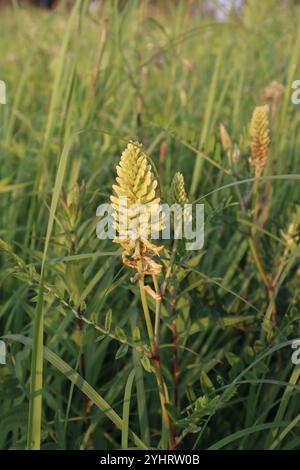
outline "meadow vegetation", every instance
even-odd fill
[[[91,11],[86,0],[77,0],[68,14],[62,6],[48,13],[14,3],[0,14],[0,80],[6,81],[7,103],[0,106],[0,334],[6,345],[6,365],[0,365],[0,449],[169,449],[300,449],[299,365],[292,363],[292,342],[299,337],[300,285],[299,255],[300,197],[300,150],[299,107],[291,102],[293,80],[300,79],[300,7],[289,1],[248,0],[242,11],[219,21],[200,15],[195,1],[170,2],[169,8],[156,7],[146,0],[105,1],[99,11]],[[158,181],[154,189],[162,201],[202,203],[205,207],[205,242],[202,251],[185,251],[185,241],[155,241],[160,251],[143,246],[132,262],[133,248],[96,238],[97,206],[109,202],[121,154],[130,141],[142,143],[146,161],[137,165],[151,165],[151,178]],[[128,179],[119,183],[126,191]]]

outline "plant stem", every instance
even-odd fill
[[[268,290],[270,286],[270,283],[267,274],[266,274],[262,263],[255,245],[254,239],[253,235],[251,231],[249,231],[248,238],[251,251],[255,262],[262,279]]]
[[[267,289],[269,300],[272,300],[273,293],[274,289],[265,271],[261,260],[258,253],[257,249],[255,245],[254,238],[252,233],[250,229],[248,236],[249,243],[252,254],[257,267],[261,277]],[[275,303],[274,302],[273,309],[273,318],[274,322],[276,322],[277,312]]]
[[[264,206],[260,219],[260,228],[263,229],[265,225],[269,213],[272,195],[273,191],[273,187],[272,182],[269,182],[268,189]]]
[[[155,289],[157,296],[156,304],[155,321],[155,330],[154,334],[155,340],[155,357],[160,357],[159,347],[160,341],[160,326],[162,302],[165,296],[165,295],[169,280],[170,279],[178,245],[178,241],[175,240],[173,245],[172,252],[169,264],[167,268],[166,275],[160,291],[157,279],[155,275],[152,276]],[[174,391],[174,402],[175,406],[178,406],[178,395],[179,373],[178,346],[178,341],[176,319],[176,309],[175,296],[174,289],[171,289],[172,301],[172,312],[175,317],[172,322],[172,329],[173,347],[174,345],[173,354],[173,369]],[[174,443],[172,447],[174,450],[176,447],[176,441],[174,438]]]
[[[169,415],[165,407],[168,402],[167,398],[166,389],[162,375],[160,363],[160,359],[159,355],[156,355],[156,349],[152,324],[145,291],[144,286],[144,278],[142,277],[139,281],[140,294],[145,318],[150,345],[152,357],[152,361],[154,368],[160,399],[162,412],[169,438],[169,445],[171,449],[176,448],[173,436],[172,428]]]
[[[89,427],[90,421],[88,417],[89,403],[89,399],[84,393],[83,398],[83,404],[84,422],[86,429]],[[83,351],[81,349],[80,360],[80,373],[84,380],[86,380],[86,369],[85,356]],[[81,317],[81,310],[79,306],[77,309],[78,318],[77,316],[77,324],[81,335],[82,337],[83,331],[83,323]]]
[[[179,404],[179,395],[178,391],[179,381],[180,370],[179,366],[178,343],[177,325],[176,318],[176,303],[174,287],[171,287],[171,297],[172,313],[173,317],[172,326],[173,349],[173,370],[174,392],[174,403],[177,408]]]
[[[155,319],[154,336],[154,344],[155,356],[159,356],[159,351],[160,331],[160,327],[161,311],[162,301],[161,292],[158,283],[157,278],[154,274],[152,277],[156,293],[158,297],[156,301]]]
[[[174,390],[174,402],[175,406],[178,406],[178,396],[179,374],[178,344],[178,340],[176,318],[176,304],[174,288],[171,286],[171,296],[172,314],[174,318],[172,322],[173,353],[173,368]],[[161,311],[162,301],[164,297],[169,278],[171,273],[172,261],[171,261],[163,285],[160,292],[158,284],[156,277],[157,276],[153,276],[153,280],[156,292],[160,296],[156,302],[155,330],[154,337],[155,335],[155,354],[159,356],[159,336],[160,325]]]
[[[151,320],[145,292],[144,285],[144,278],[142,277],[139,281],[140,294],[142,303],[147,330],[150,344],[151,352],[153,352],[155,348],[154,345],[154,334]]]
[[[173,245],[172,252],[169,264],[167,268],[165,277],[160,291],[155,275],[153,276],[153,280],[156,292],[159,297],[159,299],[156,303],[155,329],[155,350],[157,355],[159,355],[159,343],[160,337],[159,332],[160,326],[161,312],[162,302],[165,296],[166,291],[170,277],[171,277],[172,269],[174,263],[178,242],[176,239]]]

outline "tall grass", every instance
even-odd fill
[[[299,333],[299,215],[300,143],[298,107],[291,102],[291,82],[299,78],[300,10],[290,2],[248,0],[240,18],[232,14],[223,23],[198,15],[197,2],[173,1],[168,9],[156,8],[148,1],[104,2],[99,12],[89,11],[88,2],[78,0],[67,14],[63,6],[49,13],[16,5],[1,14],[0,77],[7,85],[7,105],[0,105],[0,143],[1,271],[0,330],[7,347],[7,365],[0,365],[0,449],[77,449],[168,448],[168,430],[149,356],[149,341],[143,315],[143,306],[153,325],[158,314],[161,373],[168,398],[165,408],[177,447],[221,449],[297,449],[300,445],[299,366],[292,364],[292,343]],[[182,171],[190,199],[205,204],[205,245],[200,252],[187,252],[182,241],[173,249],[168,243],[162,261],[164,274],[144,281],[158,292],[165,285],[162,303],[147,294],[131,281],[132,269],[122,264],[118,247],[110,241],[96,238],[96,207],[102,202],[108,202],[120,155],[128,140],[141,139],[159,180],[160,197],[166,201],[175,172]],[[284,86],[269,125],[271,144],[265,172],[256,179],[251,166],[249,125],[254,108],[266,103],[265,87],[275,80]],[[233,148],[223,148],[219,131],[220,122],[226,127]]]

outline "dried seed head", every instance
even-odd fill
[[[284,91],[284,86],[280,83],[277,81],[272,81],[269,85],[264,88],[264,96],[266,100],[277,103],[280,99]]]
[[[264,169],[268,156],[270,143],[269,130],[269,123],[268,114],[269,108],[267,104],[263,106],[259,106],[254,109],[252,117],[250,126],[251,148],[251,156],[250,161],[251,165],[255,168],[255,176],[260,176]]]
[[[220,127],[220,137],[222,145],[225,151],[230,152],[232,149],[232,142],[231,138],[224,125],[221,122]]]
[[[179,172],[177,172],[174,176],[171,184],[170,197],[170,202],[172,203],[176,203],[182,205],[187,204],[188,202],[188,198],[186,193],[185,186],[184,176]]]
[[[153,224],[151,216],[153,208],[158,206],[160,199],[156,194],[157,182],[153,175],[152,168],[143,152],[141,144],[130,142],[122,154],[117,170],[116,184],[112,186],[114,194],[111,198],[112,205],[115,210],[115,225],[119,236],[114,239],[114,242],[120,244],[123,249],[122,257],[123,263],[135,269],[143,274],[158,274],[161,270],[161,265],[155,262],[152,257],[158,254],[163,247],[158,247],[149,241],[150,234],[153,230],[160,231],[160,222]],[[122,198],[126,198],[126,205],[123,205]],[[140,209],[143,209],[142,223]],[[125,230],[126,236],[122,236]]]

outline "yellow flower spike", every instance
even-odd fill
[[[255,168],[255,176],[259,177],[262,173],[266,164],[269,152],[270,141],[269,132],[269,120],[268,116],[269,110],[268,104],[263,106],[259,106],[254,109],[252,117],[250,126],[251,148],[251,156],[250,161],[251,165]]]
[[[220,127],[220,137],[222,145],[225,151],[229,152],[232,150],[233,144],[232,146],[232,141],[230,136],[224,125],[221,122]]]
[[[158,247],[149,241],[149,237],[153,228],[158,228],[157,223],[154,225],[151,219],[151,208],[160,203],[160,199],[156,194],[157,182],[153,175],[152,168],[148,161],[141,144],[130,142],[122,153],[120,161],[117,167],[117,172],[116,183],[112,187],[114,194],[110,198],[115,212],[114,216],[116,228],[119,236],[114,239],[114,242],[119,244],[123,249],[122,258],[123,263],[138,271],[141,274],[159,274],[162,268],[162,266],[153,260],[153,256],[158,255],[160,250],[164,247]],[[136,220],[140,215],[139,205],[146,209],[144,221]],[[124,229],[124,224],[127,224],[127,230],[126,237],[121,236],[122,229]],[[127,198],[125,207],[122,201],[122,197]]]

